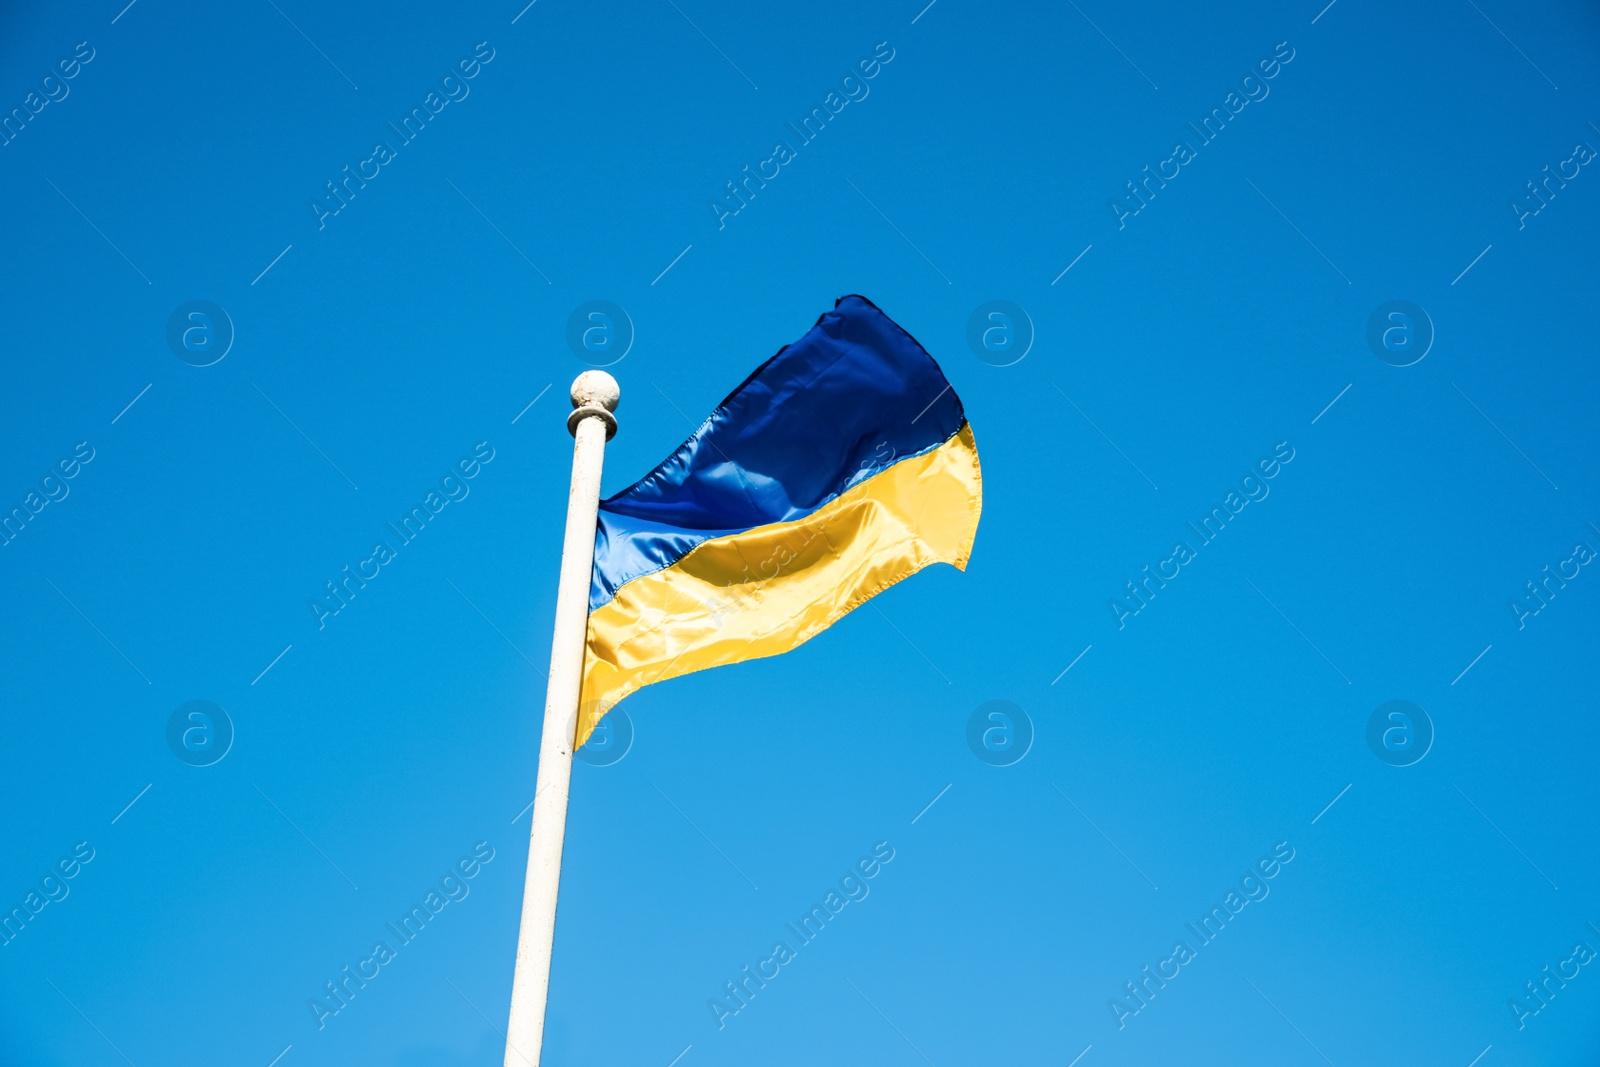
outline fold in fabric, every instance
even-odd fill
[[[966,421],[961,403],[936,363],[918,342],[863,297],[847,295],[803,336],[757,369],[714,410],[689,439],[645,477],[600,505],[590,607],[598,610],[624,583],[670,565],[703,540],[802,517],[901,459],[938,447]]]

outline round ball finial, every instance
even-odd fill
[[[576,435],[578,426],[587,418],[598,417],[605,423],[607,441],[616,434],[617,422],[613,414],[620,401],[620,387],[612,375],[600,370],[589,370],[580,374],[572,384],[570,394],[574,410],[568,418],[568,431]]]
[[[589,370],[580,374],[573,382],[570,393],[574,408],[589,406],[599,406],[608,411],[615,411],[620,401],[620,387],[611,375],[601,370]]]

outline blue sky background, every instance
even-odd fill
[[[84,40],[94,56],[0,152],[6,225],[1,506],[9,513],[82,441],[94,456],[0,553],[5,687],[0,904],[15,908],[80,841],[95,855],[0,953],[0,1062],[32,1067],[181,1064],[498,1065],[510,987],[570,450],[564,392],[585,363],[565,343],[568,316],[585,300],[611,300],[632,320],[607,495],[650,469],[744,376],[849,291],[867,295],[929,347],[964,400],[984,462],[987,504],[970,570],[935,568],[887,592],[793,654],[668,682],[627,700],[634,746],[613,766],[576,766],[547,1033],[548,1065],[1237,1063],[1511,1065],[1590,1063],[1600,1037],[1600,967],[1587,966],[1521,1027],[1508,1002],[1582,943],[1600,951],[1595,699],[1600,577],[1585,565],[1523,629],[1508,604],[1581,543],[1600,550],[1594,427],[1600,174],[1589,163],[1521,226],[1509,202],[1600,134],[1594,8],[1467,1],[1408,12],[1369,3],[1185,6],[821,3],[765,9],[709,2],[404,5],[99,0],[67,9],[4,5],[0,105],[9,112]],[[719,1031],[708,1004],[880,841],[895,849],[869,889]],[[495,854],[439,916],[320,1030],[308,1004],[481,841]],[[483,441],[495,458],[321,631],[307,604]],[[723,229],[708,204],[883,41],[893,61]],[[493,60],[322,229],[309,205],[482,42]],[[1285,441],[1295,458],[1122,629],[1109,604]],[[1107,205],[1283,43],[1294,59],[1134,217]],[[220,363],[192,367],[167,345],[167,319],[190,299],[223,307],[237,336]],[[1421,706],[1436,736],[1420,763],[1391,767],[1367,746],[1368,717],[1391,699]],[[1436,336],[1420,363],[1392,367],[1367,345],[1368,316],[1391,299],[1422,307]],[[187,766],[166,741],[173,710],[197,699],[225,708],[236,736],[219,763]],[[968,317],[996,298],[1024,308],[1034,340],[1021,362],[996,368],[967,346]],[[1022,761],[995,768],[967,747],[968,719],[994,699],[1019,705],[1035,735]],[[1209,946],[1186,931],[1281,841],[1295,856]],[[1121,1029],[1108,1002],[1182,939],[1198,954]]]

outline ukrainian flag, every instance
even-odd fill
[[[721,403],[687,441],[643,479],[600,505],[587,635],[587,652],[576,739],[580,747],[609,708],[644,685],[711,667],[780,654],[800,645],[879,592],[930,564],[944,562],[964,570],[975,536],[982,503],[981,472],[972,431],[953,388],[921,345],[865,298],[847,295],[796,343],[779,351]]]

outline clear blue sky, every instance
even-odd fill
[[[4,703],[0,906],[23,909],[0,948],[0,1063],[39,1067],[187,1064],[492,1067],[509,997],[568,465],[569,316],[588,300],[616,304],[633,324],[604,491],[617,492],[660,460],[722,396],[846,292],[866,294],[928,347],[965,401],[986,470],[986,506],[969,572],[937,567],[892,589],[793,654],[664,683],[624,703],[636,736],[621,762],[576,766],[549,1015],[548,1065],[1072,1064],[1581,1064],[1600,1043],[1600,942],[1594,646],[1600,633],[1600,482],[1595,457],[1600,19],[1590,5],[1467,0],[1408,13],[1361,1],[1226,5],[723,4],[669,0],[593,8],[558,0],[423,5],[99,0],[0,13],[5,346],[0,427]],[[993,700],[1023,709],[1033,742],[1017,763],[968,746],[969,720]],[[809,944],[788,930],[877,847],[893,855]],[[968,346],[973,311],[1006,300],[1024,358]],[[708,1005],[783,940],[794,953],[735,1015]],[[346,566],[374,575],[336,614],[309,606]],[[372,975],[336,1013],[307,1006],[348,968]],[[409,545],[388,529],[432,494],[438,513]],[[409,944],[388,929],[433,893],[437,912]],[[1209,944],[1189,929],[1217,906],[1232,917]],[[754,198],[711,206],[749,166]],[[1112,606],[1149,566],[1154,598]],[[1231,518],[1209,543],[1191,528],[1218,507]]]

